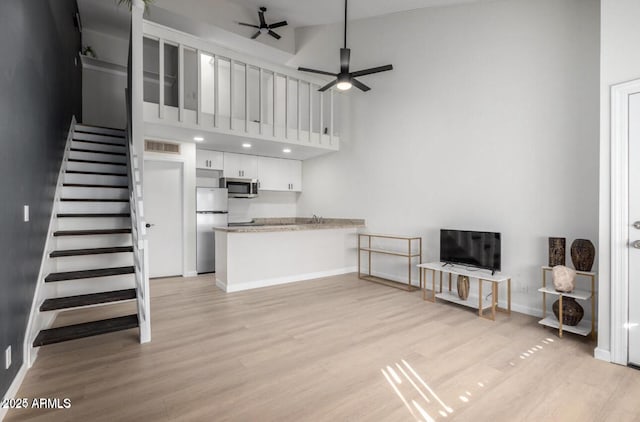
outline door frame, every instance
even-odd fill
[[[640,93],[640,79],[631,81],[611,86],[611,150],[610,165],[611,195],[610,252],[611,262],[610,275],[611,297],[611,362],[623,365],[628,365],[628,339],[629,305],[628,301],[629,285],[629,246],[629,214],[628,210],[629,202],[629,124],[629,96]]]
[[[182,276],[187,278],[186,271],[185,248],[186,238],[185,236],[187,225],[185,207],[185,189],[186,191],[185,182],[185,160],[180,157],[167,157],[145,154],[144,159],[145,162],[167,162],[179,164],[181,174],[180,193],[180,202],[181,218],[182,224],[180,228],[181,236],[181,260]]]

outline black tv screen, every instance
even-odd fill
[[[445,263],[466,265],[493,271],[500,271],[501,267],[501,237],[500,233],[441,229],[440,234],[440,261]]]

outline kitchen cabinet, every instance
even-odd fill
[[[196,169],[223,170],[224,159],[224,155],[222,152],[205,150],[196,150]]]
[[[300,192],[302,189],[302,185],[301,162],[296,160],[281,159],[266,157],[258,157],[258,177],[260,184],[258,189],[269,191],[289,191]]]
[[[224,161],[223,176],[229,178],[239,178],[258,179],[258,157],[244,154],[226,153],[225,151],[224,156]]]

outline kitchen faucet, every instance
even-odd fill
[[[323,217],[318,216],[314,214],[312,218],[312,224],[322,224],[323,222]]]

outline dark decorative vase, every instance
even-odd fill
[[[565,265],[566,249],[566,239],[564,238],[550,237],[548,241],[549,243],[549,267],[553,268],[554,267],[560,265]]]
[[[567,297],[563,297],[563,320],[561,324],[571,326],[576,326],[582,319],[584,315],[584,310],[580,304],[576,302],[575,298]],[[552,304],[553,313],[559,321],[559,299]]]
[[[584,271],[588,272],[591,271],[595,257],[595,247],[589,240],[583,239],[575,239],[571,246],[571,258],[575,269],[579,271]]]
[[[457,289],[458,295],[461,300],[467,300],[469,293],[470,283],[469,278],[468,276],[458,275],[457,278]]]

